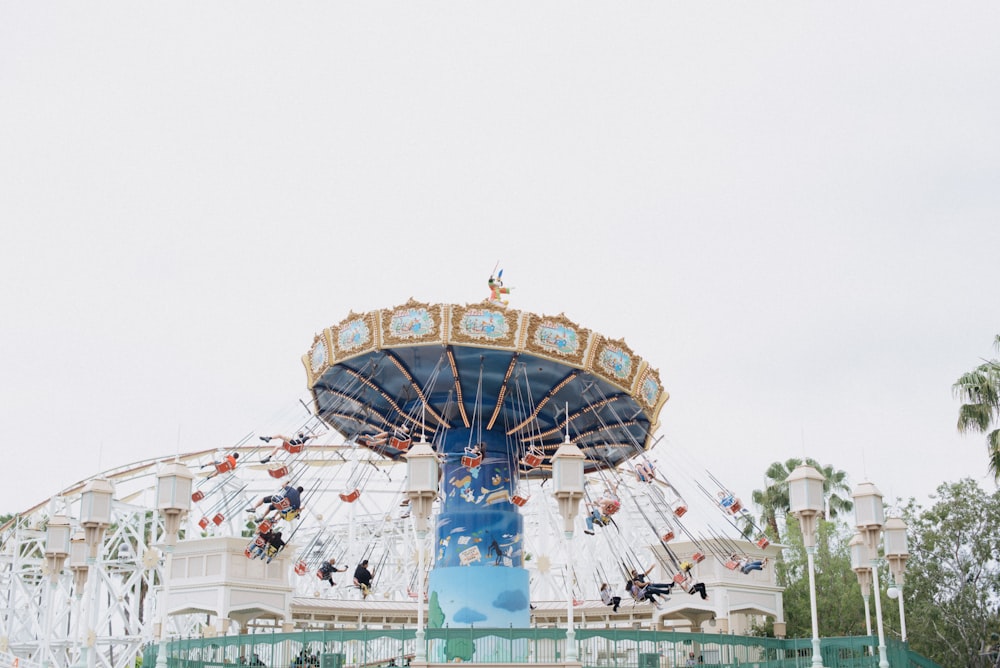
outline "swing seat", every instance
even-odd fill
[[[304,575],[307,571],[307,567],[304,562],[300,561],[295,564],[294,568],[294,572],[300,576]]]
[[[462,456],[461,461],[462,466],[468,469],[476,468],[481,465],[483,458],[482,454],[471,455],[467,454]]]
[[[756,545],[761,549],[766,549],[770,544],[769,540],[766,536],[762,535],[756,539]]]
[[[404,437],[392,436],[389,440],[390,447],[406,452],[413,441],[410,437]]]
[[[342,501],[348,503],[352,503],[356,501],[360,496],[360,490],[356,488],[349,492],[340,493],[339,495]]]
[[[199,527],[203,529],[207,529],[209,523],[209,519],[206,517],[202,517],[198,522]]]
[[[413,598],[418,598],[418,592],[412,590],[408,588],[407,593],[408,597]]]
[[[282,494],[272,495],[271,506],[280,512],[284,512],[291,509],[291,501]]]
[[[572,602],[573,606],[576,607],[581,605],[585,603],[585,600],[580,599],[576,599],[574,598]]]
[[[688,510],[687,506],[683,503],[677,503],[673,508],[673,512],[676,517],[682,517]]]
[[[662,533],[660,537],[664,542],[668,542],[675,537],[675,534],[672,530],[668,529]]]
[[[192,495],[192,502],[199,502],[204,499],[205,495],[203,491],[197,490]]]
[[[287,465],[279,465],[281,466],[272,467],[268,469],[268,473],[270,477],[277,479],[283,478],[288,475],[289,471]]]
[[[260,533],[266,533],[270,531],[273,525],[272,521],[264,519],[258,526],[257,529]]]
[[[216,474],[220,474],[232,471],[234,469],[235,465],[231,460],[227,459],[221,462],[215,463]]]
[[[256,557],[255,556],[253,552],[252,547],[248,546],[245,550],[244,555],[249,559],[253,559]]]
[[[538,454],[529,452],[530,453],[525,454],[521,461],[526,467],[531,468],[536,468],[540,465],[542,461],[542,457]]]
[[[734,498],[732,504],[727,508],[728,512],[734,515],[742,510],[742,501],[738,498]]]
[[[731,560],[729,560],[725,562],[725,567],[730,570],[735,570],[738,568],[739,564],[738,562]]]
[[[294,444],[284,441],[282,444],[282,449],[291,454],[298,454],[302,452],[305,446],[305,443],[300,443]]]
[[[705,560],[705,555],[700,552],[696,552],[690,556],[693,563],[699,563]]]
[[[676,584],[681,584],[685,581],[686,577],[683,573],[678,573],[673,576],[673,582]]]
[[[511,497],[510,501],[514,505],[520,507],[524,506],[527,502],[529,498],[527,495],[523,495],[519,493]]]
[[[282,519],[290,522],[296,519],[299,515],[301,509],[295,508],[297,509],[291,509],[280,513]]]
[[[620,509],[621,505],[619,500],[615,499],[606,499],[599,503],[604,515],[609,516],[616,514]]]
[[[226,517],[221,513],[217,513],[212,519],[212,521],[216,526],[220,526]]]

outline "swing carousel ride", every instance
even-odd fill
[[[244,537],[246,559],[287,567],[293,595],[291,612],[259,611],[242,616],[241,629],[285,621],[309,627],[307,608],[349,600],[348,620],[376,603],[405,608],[417,601],[425,574],[418,572],[418,553],[429,554],[428,627],[527,628],[547,602],[595,600],[602,581],[617,589],[631,568],[643,573],[654,558],[664,578],[683,584],[691,565],[706,560],[721,574],[740,572],[738,554],[768,548],[767,541],[735,495],[714,478],[687,495],[695,507],[709,506],[725,519],[724,528],[689,529],[688,503],[650,452],[667,397],[657,372],[620,340],[609,339],[562,316],[545,316],[509,308],[501,282],[494,282],[489,301],[471,305],[409,303],[365,313],[353,313],[316,336],[304,359],[308,392],[279,418],[287,435],[251,433],[229,447],[143,461],[97,474],[34,506],[0,527],[0,586],[7,594],[0,603],[0,649],[67,667],[90,645],[107,668],[123,668],[153,636],[165,583],[162,544],[166,527],[158,512],[157,475],[171,461],[193,474],[189,509],[178,533],[185,543],[213,537]],[[47,525],[66,520],[78,529],[88,528],[73,513],[96,480],[114,489],[115,499],[94,559],[71,556],[66,574],[46,543]],[[584,453],[587,489],[578,523],[587,548],[564,555],[560,540],[562,523],[549,486],[553,453],[568,438]],[[422,541],[414,532],[405,490],[406,452],[419,440],[430,444],[438,458],[440,483],[430,535]],[[202,633],[207,608],[183,604],[163,617],[174,635]],[[683,614],[695,622],[729,614],[711,602],[684,595]],[[781,617],[780,591],[758,578],[775,601],[755,609]],[[369,563],[371,583],[359,589],[350,572],[361,562]],[[87,571],[93,569],[107,597],[86,593]],[[659,604],[651,597],[634,604]]]
[[[435,607],[432,625],[479,624],[500,628],[529,626],[529,577],[522,565],[525,551],[523,522],[519,510],[530,500],[532,479],[542,482],[551,469],[550,458],[567,434],[585,455],[589,473],[619,466],[649,448],[666,395],[656,372],[621,341],[609,340],[562,317],[544,317],[491,303],[467,306],[424,304],[412,301],[399,307],[353,315],[318,336],[304,361],[317,415],[339,433],[389,459],[399,459],[416,434],[432,440],[441,463],[440,509],[436,520],[436,547],[429,588]]]

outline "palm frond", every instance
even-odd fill
[[[957,424],[957,428],[960,433],[975,432],[984,432],[988,430],[995,411],[991,407],[981,403],[968,403],[961,406],[959,410],[959,416]]]
[[[1000,482],[1000,429],[995,429],[987,435],[987,440],[989,455],[989,461],[988,463],[989,471],[993,474],[995,482]]]

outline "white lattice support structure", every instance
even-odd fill
[[[207,609],[218,618],[272,627],[312,600],[317,606],[358,610],[354,623],[363,623],[362,608],[384,609],[389,619],[400,619],[413,612],[418,561],[410,509],[402,503],[405,466],[352,445],[309,445],[297,459],[288,458],[294,475],[281,481],[269,476],[267,466],[259,464],[260,448],[238,448],[241,463],[232,475],[195,478],[195,489],[204,495],[180,527],[182,543],[205,535],[208,541],[223,541],[234,579],[237,565],[256,568],[242,552],[251,540],[245,507],[289,482],[305,487],[301,518],[278,524],[291,544],[271,566],[284,569],[273,585],[282,592],[259,611],[240,597],[252,590],[235,581],[229,601],[209,597],[210,580],[201,580],[200,604],[193,607],[174,604],[187,594],[171,582],[168,622],[171,637],[200,634]],[[549,483],[531,479],[529,499],[521,509],[524,521],[524,566],[529,572],[536,621],[557,619],[566,607],[547,603],[565,600],[570,573],[576,574],[574,595],[589,601],[578,607],[581,620],[601,618],[601,622],[658,626],[673,623],[669,607],[660,614],[648,604],[633,606],[623,592],[622,561],[644,568],[658,562],[656,532],[639,508],[650,513],[652,486],[634,481],[634,475],[592,474],[588,482],[591,498],[599,496],[607,482],[617,483],[622,503],[613,526],[597,528],[594,536],[583,535],[583,507],[576,523],[576,552],[570,569],[559,541],[563,525]],[[99,592],[95,644],[99,668],[124,668],[133,664],[142,644],[155,641],[162,563],[159,546],[163,533],[154,495],[159,464],[172,458],[143,461],[99,474],[114,484],[118,500],[95,567]],[[20,657],[38,656],[49,584],[44,572],[45,523],[52,511],[46,499],[0,530],[0,645]],[[769,575],[709,572],[708,560],[698,567],[712,594],[712,611],[720,621],[732,613],[781,615],[780,599],[757,600],[772,585],[759,580]],[[71,571],[66,566],[51,593],[49,663],[60,668],[70,666],[80,653],[83,612]],[[352,584],[352,570],[365,557],[376,565],[374,593],[364,602]],[[598,579],[602,574],[625,603],[618,618],[608,619],[609,609],[596,603]],[[340,500],[357,467],[372,467],[367,484],[354,504]],[[215,449],[179,455],[195,475],[207,474]],[[334,575],[335,588],[315,576],[320,561],[333,557],[349,570]],[[60,492],[72,523],[85,480]],[[203,530],[197,521],[217,508],[227,509],[226,521]],[[694,597],[674,594],[671,603],[699,606]],[[298,626],[319,625],[319,613],[298,618]],[[302,576],[291,570],[300,560],[306,567]],[[431,556],[436,551],[432,539],[426,547]],[[654,572],[654,577],[669,578],[670,573]],[[198,583],[186,583],[192,592]]]

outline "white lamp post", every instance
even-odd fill
[[[553,455],[552,462],[553,494],[557,501],[560,514],[564,521],[564,536],[566,540],[567,564],[567,627],[565,661],[575,663],[578,659],[573,618],[572,583],[570,578],[571,548],[575,521],[581,499],[583,498],[585,485],[584,472],[585,457],[578,447],[571,442],[568,433],[564,442]]]
[[[881,531],[885,521],[881,492],[871,482],[864,482],[857,487],[853,494],[856,526],[864,541],[869,553],[873,585],[875,597],[876,617],[879,646],[879,668],[888,668],[889,664],[887,658],[880,595],[880,587],[878,577],[878,548]]]
[[[809,578],[812,625],[812,667],[822,668],[815,585],[815,555],[817,519],[824,510],[824,476],[813,467],[803,464],[795,468],[787,478],[790,504],[789,508],[792,515],[796,516],[800,524],[803,540],[807,555]]]
[[[162,600],[158,601],[160,629],[156,663],[156,668],[167,668],[167,640],[169,584],[172,565],[172,556],[177,540],[182,519],[189,512],[192,500],[191,495],[193,476],[187,467],[176,461],[164,465],[157,475],[157,508],[164,519],[164,532],[163,543],[165,555],[160,596]]]
[[[860,534],[855,534],[849,544],[852,571],[856,573],[865,606],[866,635],[872,636],[869,602],[871,587],[871,570],[870,561],[864,539]]]
[[[85,535],[83,531],[78,530],[72,534],[70,545],[69,566],[74,575],[74,593],[77,600],[82,598],[87,579],[88,566],[87,559],[87,548],[85,540]]]
[[[80,638],[82,632],[83,624],[81,620],[82,608],[81,603],[88,576],[87,551],[84,531],[78,530],[72,534],[70,545],[69,566],[73,574],[73,597],[71,617],[75,626],[73,630],[74,637]]]
[[[59,514],[52,517],[47,524],[46,535],[46,543],[44,552],[48,571],[53,582],[57,582],[59,573],[61,572],[66,559],[69,555],[71,544],[71,526],[66,516]]]
[[[111,522],[111,509],[114,492],[112,484],[107,479],[99,478],[90,481],[81,492],[80,524],[84,530],[84,541],[86,546],[87,580],[87,605],[89,616],[79,658],[75,667],[79,668],[88,667],[93,668],[96,663],[96,651],[89,651],[95,642],[95,631],[97,612],[97,589],[99,579],[95,574],[95,566],[103,541],[104,534]]]
[[[58,579],[70,550],[71,528],[69,521],[64,515],[56,514],[51,517],[46,527],[46,540],[44,552],[46,563],[46,568],[50,577],[50,585],[47,592],[43,623],[45,636],[45,643],[42,661],[43,666],[50,665],[50,653],[48,641],[51,636],[50,630],[52,601],[54,592],[58,585]]]
[[[884,552],[896,586],[887,590],[890,598],[898,598],[899,604],[901,639],[905,643],[907,639],[903,591],[905,566],[908,559],[907,526],[902,519],[894,517],[886,520],[884,527]]]
[[[407,462],[407,476],[406,495],[410,502],[410,510],[414,523],[417,539],[419,581],[418,582],[416,646],[413,660],[418,663],[427,663],[424,625],[425,557],[425,545],[433,503],[438,494],[439,474],[439,465],[436,453],[422,436],[420,441],[411,447],[405,455]]]

